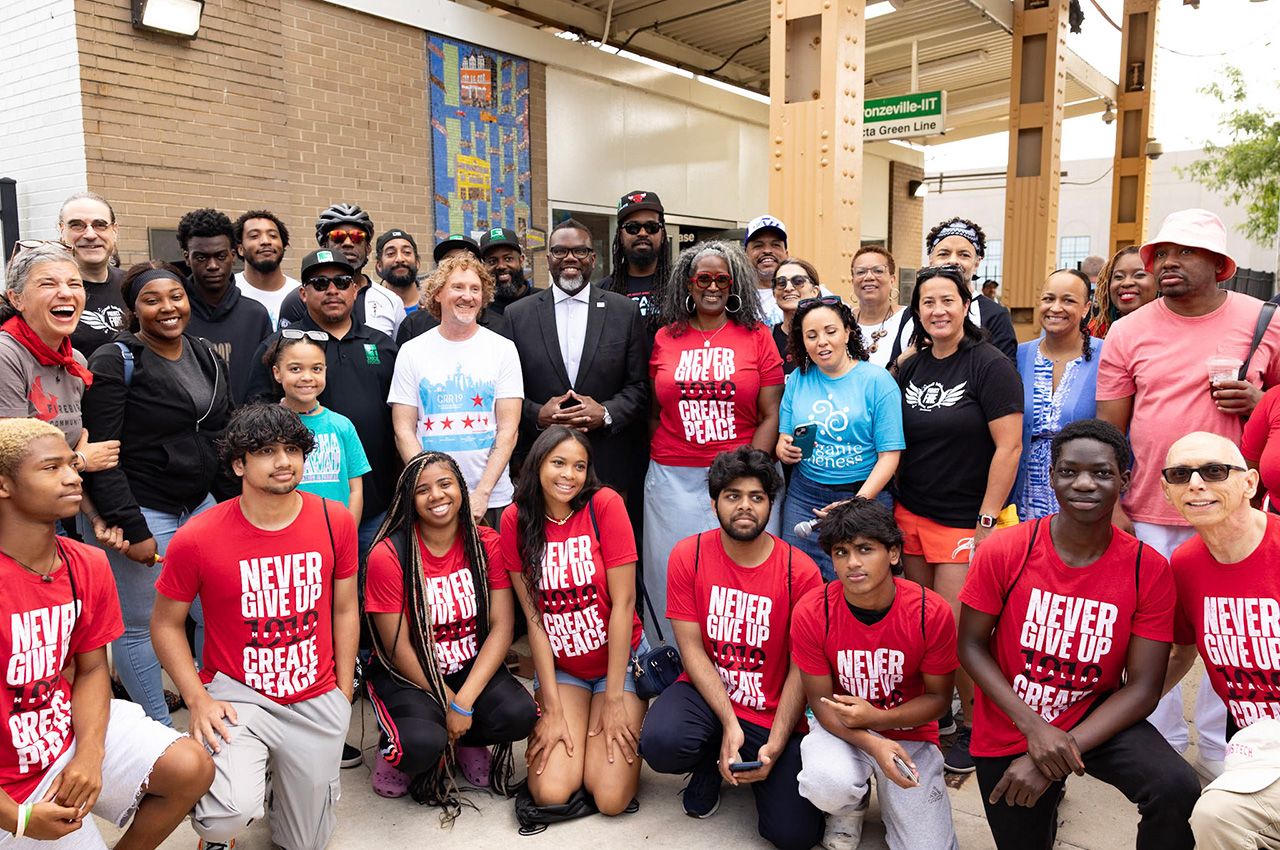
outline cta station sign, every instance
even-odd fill
[[[864,120],[863,131],[864,141],[883,140],[939,135],[945,130],[946,91],[931,91],[864,101]]]

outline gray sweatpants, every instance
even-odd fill
[[[340,759],[350,717],[350,704],[338,687],[312,699],[283,706],[221,673],[205,688],[213,699],[233,703],[238,723],[230,729],[232,738],[214,755],[215,777],[210,789],[194,808],[191,819],[195,831],[208,842],[227,842],[264,815],[268,768],[272,772],[269,817],[273,842],[286,850],[322,850],[336,827],[334,805],[340,797]]]
[[[856,747],[826,731],[816,720],[810,719],[810,732],[801,741],[802,768],[798,776],[799,792],[818,808],[829,813],[839,813],[862,801],[874,774],[888,844],[891,850],[914,850],[929,848],[959,850],[953,826],[949,799],[943,779],[943,757],[937,746],[928,742],[900,741],[920,774],[920,785],[906,790],[885,776],[874,758]]]

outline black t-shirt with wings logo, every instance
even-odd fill
[[[103,344],[114,341],[119,333],[126,329],[126,311],[120,287],[124,274],[119,268],[109,267],[107,282],[85,282],[86,304],[78,324],[71,337],[73,347],[88,358]]]
[[[906,446],[898,468],[897,497],[908,510],[949,527],[973,528],[976,524],[995,447],[988,422],[1023,410],[1023,390],[1019,375],[1008,359],[989,343],[966,344],[954,354],[938,361],[927,348],[904,363],[898,380],[903,394],[903,422]]]

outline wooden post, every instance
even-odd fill
[[[1066,82],[1065,55],[1069,0],[1015,0],[1010,97],[1010,128],[1004,236],[1003,291],[1005,302],[1015,313],[1014,321],[1027,321],[1038,289],[1055,266],[1059,201],[1061,129],[1063,118]]]
[[[865,0],[770,0],[771,74],[769,212],[787,224],[789,253],[814,261],[826,286],[846,297],[851,296],[850,262],[861,240],[859,199],[861,194],[865,28]]]
[[[1146,155],[1146,146],[1152,135],[1154,94],[1153,89],[1158,7],[1157,0],[1125,0],[1122,21],[1120,77],[1118,91],[1116,142],[1113,166],[1110,237],[1110,249],[1113,253],[1124,247],[1142,243],[1149,223],[1151,161]]]

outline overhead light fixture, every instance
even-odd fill
[[[1101,117],[1104,123],[1110,125],[1116,120],[1116,113],[1114,109],[1114,102],[1109,99],[1105,99],[1105,109]]]
[[[204,0],[132,0],[132,23],[135,28],[193,39],[195,38],[200,28],[204,4]]]
[[[879,2],[875,3],[868,3],[866,9],[864,17],[866,21],[869,21],[889,15],[898,10],[896,5],[891,2]]]
[[[909,197],[918,199],[926,196],[928,192],[928,187],[926,182],[921,180],[908,180],[907,185],[907,192]]]
[[[976,50],[919,64],[917,68],[918,76],[939,74],[962,70],[988,61],[989,53],[985,50]],[[908,66],[877,74],[870,82],[876,85],[889,85],[910,80],[912,67]]]

